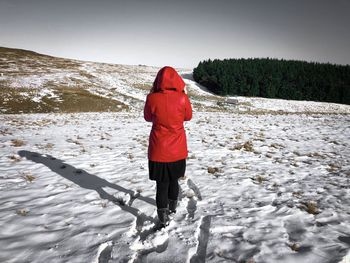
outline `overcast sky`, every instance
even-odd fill
[[[85,60],[123,64],[142,64],[160,66],[168,65],[176,67],[194,67],[203,59],[227,58],[268,57],[346,64],[350,64],[350,0],[344,0],[211,0],[172,0],[123,0],[0,0],[0,46],[21,48],[61,57],[73,58]]]

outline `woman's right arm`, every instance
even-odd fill
[[[191,120],[192,118],[192,107],[189,99],[187,95],[185,95],[185,116],[184,120],[187,121]]]

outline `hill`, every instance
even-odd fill
[[[41,54],[31,51],[0,47],[0,112],[6,113],[90,112],[117,111],[141,111],[143,106],[145,98],[160,67],[140,65],[127,65],[100,63],[61,58]],[[258,114],[272,112],[276,113],[287,112],[293,113],[297,112],[338,113],[350,113],[350,107],[343,105],[327,103],[278,100],[272,100],[260,98],[240,97],[235,97],[238,101],[237,106],[223,105],[226,98],[212,93],[203,86],[195,82],[192,75],[192,69],[177,69],[184,79],[189,91],[189,95],[195,111],[220,111]]]

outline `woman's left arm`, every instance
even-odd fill
[[[151,108],[149,104],[149,95],[147,95],[146,102],[144,108],[144,119],[148,122],[152,122],[152,117]]]

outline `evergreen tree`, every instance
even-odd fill
[[[260,59],[236,59],[212,60],[210,59],[199,62],[198,66],[193,70],[193,76],[196,81],[203,85],[216,94],[225,95],[262,96],[260,97],[306,100],[325,101],[350,104],[350,66],[333,65],[329,63],[325,64],[319,63],[290,60],[281,60],[266,58]]]

